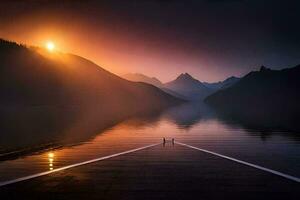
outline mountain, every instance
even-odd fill
[[[204,101],[216,108],[230,114],[243,118],[252,119],[258,121],[262,121],[266,119],[273,119],[271,124],[283,128],[291,129],[300,128],[298,121],[300,117],[300,94],[299,90],[300,86],[300,64],[298,66],[281,70],[272,70],[262,66],[260,70],[251,72],[242,78],[236,83],[230,87],[219,91],[207,97]]]
[[[14,106],[69,105],[103,105],[103,110],[129,113],[138,112],[148,109],[155,109],[160,108],[180,102],[181,101],[157,88],[148,84],[131,82],[121,78],[105,70],[94,63],[84,58],[75,55],[56,52],[51,53],[39,48],[30,48],[8,41],[0,40],[0,106]]]
[[[194,78],[189,74],[188,73],[184,73],[184,74],[179,75],[176,79],[170,82],[164,84],[164,88],[170,89],[171,90],[185,97],[189,100],[195,101],[202,100],[207,96],[213,92],[213,90],[207,87],[202,83],[198,80]]]
[[[123,78],[124,78],[131,81],[138,82],[142,82],[150,84],[155,86],[159,88],[165,92],[173,96],[183,100],[187,100],[188,99],[184,96],[172,90],[165,87],[161,81],[154,77],[149,77],[143,74],[135,73],[130,73],[123,76]]]
[[[149,77],[145,75],[138,73],[129,73],[127,74],[126,74],[122,76],[123,78],[128,80],[131,81],[138,82],[142,82],[147,83],[153,85],[157,87],[162,87],[162,85],[163,85],[161,81],[154,77]]]
[[[223,81],[215,82],[213,83],[203,82],[204,85],[209,88],[215,90],[223,89],[227,88],[231,86],[240,80],[240,78],[232,76],[228,78]]]
[[[132,116],[143,115],[159,112],[166,108],[183,102],[154,86],[144,83],[136,83],[121,78],[105,70],[89,60],[75,55],[56,52],[49,52],[40,48],[31,48],[0,39],[0,153],[25,149],[46,148],[53,145],[64,143],[75,143],[85,141],[93,137],[103,130]]]

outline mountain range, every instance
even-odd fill
[[[135,82],[143,82],[151,84],[176,97],[190,101],[202,101],[206,97],[219,89],[223,89],[229,87],[237,82],[241,78],[233,77],[227,78],[226,80],[213,83],[202,82],[196,79],[187,73],[183,73],[178,76],[175,80],[165,83],[163,83],[154,77],[149,77],[145,75],[137,73],[133,73],[131,74],[127,74],[122,77],[126,79]]]
[[[105,105],[102,109],[112,109],[117,111],[132,112],[139,112],[149,108],[154,109],[176,104],[182,101],[149,84],[132,82],[119,77],[109,72],[92,62],[84,58],[75,55],[56,52],[49,52],[43,49],[37,48],[31,48],[4,40],[0,40],[0,60],[1,64],[0,73],[0,106],[31,106],[54,105],[89,105],[93,104],[100,105]]]
[[[212,83],[201,82],[187,73],[180,74],[175,80],[165,83],[142,74],[128,74],[124,76],[127,80],[109,72],[92,62],[79,56],[57,52],[49,52],[44,49],[30,47],[0,39],[0,109],[31,106],[86,106],[97,105],[97,110],[110,118],[116,118],[120,119],[137,113],[164,108],[184,102],[185,100],[198,102],[203,100],[208,104],[227,113],[258,120],[269,119],[279,117],[273,124],[290,124],[285,127],[292,127],[300,116],[300,96],[299,92],[300,84],[300,65],[282,70],[272,70],[262,66],[260,70],[251,72],[241,78],[231,77],[220,82]]]
[[[259,71],[254,71],[249,73],[232,86],[218,91],[206,98],[205,102],[226,113],[237,116],[244,119],[254,119],[257,121],[262,121],[266,119],[272,119],[272,124],[281,125],[277,128],[282,128],[295,129],[295,127],[299,127],[298,122],[300,115],[300,94],[299,90],[300,86],[300,65],[290,68],[279,70],[272,70],[262,66]]]
[[[204,102],[215,108],[218,113],[222,115],[229,115],[230,118],[236,119],[243,123],[253,127],[259,125],[260,127],[285,129],[294,130],[300,130],[298,120],[300,117],[300,94],[299,90],[300,86],[300,65],[291,68],[287,68],[282,70],[272,70],[262,66],[259,71],[252,71],[243,77],[239,78],[231,76],[223,81],[213,83],[201,82],[187,73],[180,74],[176,79],[170,82],[155,84],[166,92],[174,96],[194,102],[201,102],[204,98]],[[135,81],[146,82],[153,85],[153,78],[143,76],[143,78],[136,78]]]
[[[149,77],[143,74],[137,73],[129,73],[122,76],[125,79],[136,82],[142,82],[150,84],[160,88],[163,87],[163,83],[161,81],[154,77]]]
[[[227,88],[231,86],[240,80],[240,78],[233,76],[232,76],[228,78],[223,81],[215,82],[211,83],[205,82],[203,82],[204,85],[209,88],[215,90],[223,89]]]
[[[5,40],[0,40],[0,127],[2,132],[0,136],[0,153],[26,149],[47,148],[64,143],[74,143],[83,141],[94,136],[103,130],[129,117],[145,115],[160,112],[166,108],[183,103],[183,101],[150,84],[129,81],[115,75],[86,59],[76,55],[61,53],[56,51],[50,52],[42,48],[29,47]]]

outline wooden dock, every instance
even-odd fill
[[[113,199],[178,199],[182,200],[191,199],[285,199],[299,199],[300,195],[300,184],[296,182],[241,164],[183,146],[178,144],[166,143],[137,151],[84,165],[60,171],[43,176],[28,180],[4,186],[0,188],[0,198],[5,199]]]

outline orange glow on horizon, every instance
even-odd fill
[[[1,37],[31,46],[43,47],[49,54],[44,55],[57,57],[57,52],[62,52],[74,54],[85,58],[95,63],[101,67],[119,76],[129,73],[140,73],[157,78],[163,82],[167,82],[173,80],[181,73],[188,72],[203,81],[209,81],[214,75],[209,76],[206,71],[202,69],[201,74],[206,74],[204,79],[195,75],[197,71],[185,66],[200,65],[197,63],[192,63],[191,59],[183,55],[178,55],[177,52],[157,51],[156,47],[146,45],[141,41],[134,38],[124,38],[103,28],[100,34],[88,25],[79,23],[84,28],[78,29],[63,26],[58,21],[57,23],[44,21],[40,26],[41,21],[27,20],[19,22],[18,26],[11,25],[10,30],[3,34]],[[28,30],[25,35],[19,34],[22,28],[26,29],[26,27],[36,26],[37,28],[33,30]],[[183,64],[177,61],[179,60],[190,62],[187,64]],[[178,60],[171,59],[176,54]],[[136,48],[131,47],[136,46]],[[201,65],[206,66],[206,64]]]

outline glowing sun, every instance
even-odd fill
[[[49,41],[46,43],[46,47],[49,51],[53,51],[55,48],[55,44],[53,42]]]

